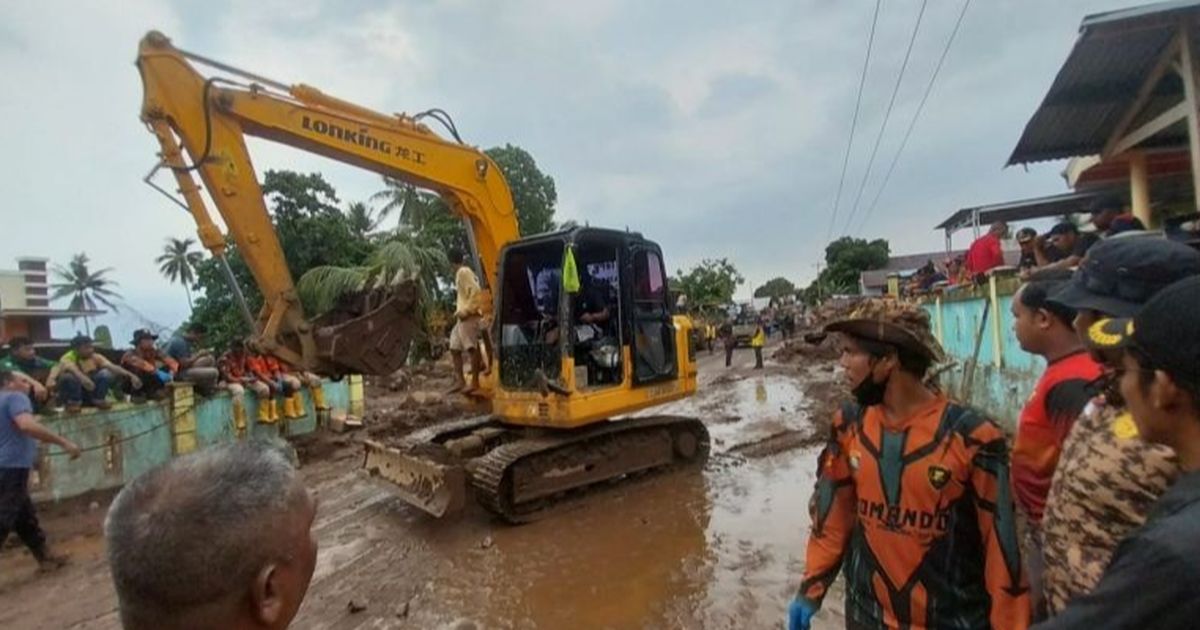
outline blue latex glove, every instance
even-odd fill
[[[158,379],[162,384],[166,384],[172,381],[173,378],[169,371],[165,369],[159,369],[155,372]]]
[[[816,612],[816,608],[813,603],[801,597],[796,597],[790,604],[788,610],[788,630],[810,630],[812,619]]]

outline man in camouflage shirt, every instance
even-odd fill
[[[1137,427],[1112,388],[1107,391],[1089,404],[1068,435],[1052,483],[1042,523],[1045,603],[1050,616],[1061,612],[1070,599],[1094,590],[1120,541],[1144,523],[1151,507],[1180,473],[1172,450],[1139,440]],[[1160,290],[1182,278],[1200,274],[1200,253],[1185,246],[1154,237],[1136,237],[1103,241],[1091,249],[1068,285],[1050,298],[1076,311],[1075,328],[1086,342],[1089,326],[1104,317],[1129,317]],[[1111,357],[1104,357],[1109,374],[1115,367]]]

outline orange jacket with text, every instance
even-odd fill
[[[846,621],[851,627],[970,630],[981,629],[1024,630],[1029,624],[1030,604],[1020,555],[1005,438],[1000,428],[974,411],[939,397],[911,417],[895,423],[885,420],[881,406],[865,408],[848,403],[835,415],[831,439],[821,455],[819,475],[812,503],[813,521],[801,596],[819,605],[841,568],[846,572]]]

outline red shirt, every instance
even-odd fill
[[[1014,493],[1018,504],[1031,521],[1037,523],[1041,521],[1052,480],[1065,440],[1071,428],[1090,398],[1087,385],[1099,377],[1103,369],[1086,352],[1081,350],[1050,363],[1038,382],[1033,393],[1021,412],[1012,455],[1012,477]]]
[[[970,276],[973,277],[1005,264],[1000,238],[989,233],[979,238],[971,244],[965,257],[964,266]]]

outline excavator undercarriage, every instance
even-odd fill
[[[565,501],[606,484],[640,473],[680,466],[703,465],[710,448],[708,432],[700,421],[692,418],[661,415],[600,422],[569,431],[514,427],[487,416],[442,424],[413,433],[394,447],[377,441],[367,441],[364,467],[370,474],[388,481],[392,490],[409,503],[439,518],[463,510],[471,493],[486,510],[512,524],[536,520]]]

